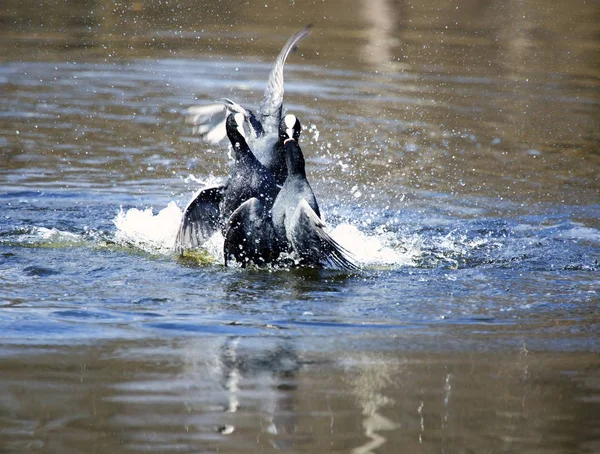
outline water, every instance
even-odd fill
[[[300,1],[254,5],[147,2],[121,5],[98,2],[41,9],[27,2],[8,2],[1,14],[0,129],[0,452],[354,452],[599,452],[599,391],[600,185],[597,5],[587,2],[430,3]],[[316,26],[286,67],[286,106],[301,119],[308,174],[333,236],[356,254],[364,269],[357,274],[328,270],[245,270],[222,267],[219,237],[200,262],[177,257],[170,251],[181,210],[194,191],[228,173],[227,150],[201,143],[183,123],[183,112],[190,105],[226,97],[252,105],[259,103],[272,59],[289,35],[311,21]]]

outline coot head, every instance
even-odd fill
[[[238,113],[232,113],[227,117],[226,124],[226,129],[227,135],[231,143],[234,148],[238,148],[242,145],[246,145],[246,132],[244,129],[244,122],[245,118],[242,113],[236,112]]]
[[[284,142],[289,139],[293,139],[297,142],[299,139],[302,127],[299,121],[295,115],[291,114],[287,114],[281,121],[279,131],[279,135],[280,139]]]

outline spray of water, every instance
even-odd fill
[[[142,209],[133,208],[126,210],[120,209],[113,222],[116,227],[115,241],[120,244],[136,247],[150,253],[165,254],[172,254],[178,227],[181,220],[182,210],[173,200],[164,208],[155,213],[152,208]],[[410,265],[415,265],[415,258],[420,252],[413,248],[397,248],[397,238],[393,233],[383,231],[367,234],[351,223],[342,223],[330,227],[330,235],[353,255],[362,266],[373,267],[382,267]],[[216,233],[203,247],[216,263],[222,262],[223,235]]]

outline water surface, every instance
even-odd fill
[[[597,452],[600,448],[599,374],[600,203],[598,6],[592,2],[435,2],[317,2],[305,0],[282,3],[205,2],[57,3],[42,10],[31,2],[8,1],[0,17],[0,334],[0,452],[390,452]],[[245,270],[222,267],[218,238],[201,264],[173,256],[171,246],[182,208],[197,188],[227,174],[230,164],[226,148],[203,144],[182,121],[186,107],[227,97],[253,107],[260,101],[271,62],[288,36],[307,23],[315,27],[286,66],[286,107],[301,119],[308,175],[334,236],[356,254],[364,269],[357,274],[328,270]]]

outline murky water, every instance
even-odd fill
[[[594,2],[428,2],[426,6],[405,1],[297,2],[195,2],[57,3],[41,9],[32,2],[7,1],[0,15],[0,426],[0,452],[395,452],[600,452],[600,311],[600,166],[598,5]],[[286,105],[305,125],[302,142],[309,177],[334,236],[358,256],[364,271],[348,274],[330,270],[244,270],[221,267],[218,238],[202,265],[176,258],[170,250],[183,205],[198,187],[228,173],[227,149],[204,145],[183,122],[183,112],[191,105],[227,97],[255,106],[260,101],[271,62],[289,35],[311,21],[315,29],[286,67]]]

